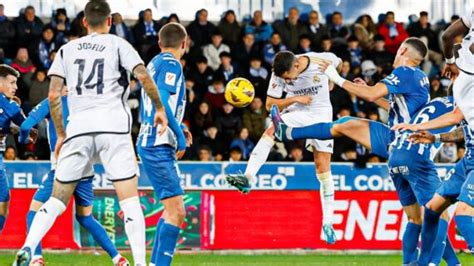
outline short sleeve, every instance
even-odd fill
[[[280,78],[277,77],[272,73],[271,77],[267,91],[267,96],[278,99],[285,98],[284,85],[284,81]]]
[[[461,19],[462,23],[468,28],[471,28],[472,24],[471,26],[471,18],[468,16],[462,16]]]
[[[165,90],[172,94],[175,94],[177,90],[178,82],[181,76],[182,72],[181,66],[179,62],[173,59],[171,60],[163,60],[159,66],[154,66],[156,73],[154,76],[154,78],[159,90]]]
[[[342,62],[342,60],[334,54],[332,53],[328,53],[328,58],[332,63],[333,66],[337,69],[337,68]]]
[[[125,68],[128,72],[133,72],[134,68],[139,65],[144,65],[143,61],[140,57],[138,53],[128,42],[123,39],[119,37],[117,37],[119,40],[119,57],[121,66]]]
[[[394,94],[401,94],[409,92],[411,87],[408,79],[414,75],[413,71],[410,70],[410,68],[404,67],[398,67],[392,71],[392,73],[382,80],[380,82],[384,83],[387,87],[389,93]]]
[[[58,52],[54,59],[48,72],[48,76],[58,76],[64,79],[66,78],[65,74],[64,59],[64,51],[62,47]]]

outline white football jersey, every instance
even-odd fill
[[[469,16],[463,16],[461,19],[465,26],[469,28],[468,34],[464,37],[462,42],[461,47],[458,51],[459,55],[456,59],[456,64],[458,68],[467,73],[473,75],[474,73],[474,53],[469,49],[472,45],[474,49],[474,12],[473,10]]]
[[[66,133],[68,139],[80,135],[98,133],[105,133],[126,134],[130,133],[132,119],[129,108],[126,102],[129,92],[129,74],[137,65],[144,64],[139,55],[129,43],[116,35],[93,33],[81,38],[71,41],[60,48],[49,71],[47,76],[58,76],[64,78],[68,87],[69,122],[67,126]]]
[[[309,105],[305,105],[297,103],[291,105],[286,108],[285,111],[296,111],[315,112],[320,113],[327,112],[332,115],[332,106],[330,101],[329,80],[325,74],[319,70],[318,65],[311,59],[319,58],[331,61],[335,68],[341,63],[341,59],[336,56],[335,54],[326,52],[322,53],[309,52],[296,57],[305,56],[310,59],[310,63],[306,69],[294,80],[287,84],[284,79],[278,77],[272,74],[267,92],[267,96],[280,99],[295,96],[312,95],[312,100]]]

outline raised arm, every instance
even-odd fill
[[[465,24],[462,19],[458,19],[450,25],[442,35],[442,45],[443,53],[445,57],[446,63],[442,71],[442,75],[452,79],[455,79],[459,74],[459,70],[455,64],[455,54],[454,50],[455,48],[454,41],[455,37],[459,35],[463,35],[467,34],[469,30],[469,26]]]
[[[438,134],[433,134],[427,131],[423,131],[414,133],[409,136],[409,140],[416,144],[419,143],[428,144],[436,142],[452,143],[456,143],[462,141],[464,138],[463,128],[462,127],[458,127],[454,131],[446,133]]]
[[[48,96],[50,108],[51,117],[55,125],[56,132],[57,136],[57,141],[55,149],[55,155],[57,159],[59,154],[59,153],[66,136],[65,128],[63,120],[63,109],[61,97],[61,93],[63,86],[64,82],[64,78],[54,75],[51,76]]]
[[[395,125],[392,129],[395,130],[402,130],[400,131],[409,130],[414,131],[431,130],[443,128],[449,126],[453,126],[458,124],[465,118],[461,111],[457,106],[453,111],[454,112],[447,113],[433,120],[428,121],[420,124],[410,124],[404,123]]]
[[[291,105],[295,103],[298,103],[306,105],[311,103],[311,96],[307,95],[303,95],[305,96],[294,96],[280,99],[269,96],[267,96],[265,106],[268,111],[270,110],[272,105],[277,105],[280,110],[282,110]]]

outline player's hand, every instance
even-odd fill
[[[409,140],[415,144],[420,144],[418,143],[425,144],[430,144],[435,142],[435,136],[427,131],[422,131],[411,134],[408,138]]]
[[[34,128],[33,127],[30,131],[28,138],[28,143],[34,144],[35,143],[36,143],[38,136],[38,130]]]
[[[19,105],[21,105],[21,101],[19,97],[15,96],[14,96],[10,99],[15,102]]]
[[[446,77],[452,80],[456,79],[459,74],[460,71],[459,70],[455,64],[445,64],[441,74]]]
[[[309,95],[305,95],[301,96],[295,96],[295,99],[294,99],[296,103],[299,103],[305,105],[309,105],[311,103],[312,99],[313,98]]]
[[[64,141],[66,137],[65,135],[61,136],[59,135],[58,134],[56,142],[54,155],[55,155],[56,160],[58,160],[61,148],[62,148]]]
[[[355,78],[353,81],[355,84],[362,85],[366,86],[368,84],[361,78]]]
[[[158,133],[160,136],[164,134],[168,127],[168,121],[164,108],[162,108],[156,110],[154,120],[154,127],[157,127],[159,123],[160,125],[161,123],[161,127]]]
[[[184,128],[183,130],[186,140],[186,147],[190,147],[193,143],[193,137],[191,133],[188,128]]]
[[[176,157],[178,160],[182,158],[184,156],[185,152],[185,150],[178,150],[176,153]]]
[[[401,124],[394,125],[392,128],[392,130],[397,131],[404,131],[409,130],[415,132],[419,130],[418,125],[411,124],[405,123],[399,123]]]

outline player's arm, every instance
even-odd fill
[[[20,129],[20,133],[19,142],[23,144],[27,144],[28,138],[30,134],[31,129],[39,123],[46,118],[49,113],[49,103],[48,99],[46,99],[41,102],[35,107],[33,109],[29,114],[25,121],[21,124]]]
[[[266,110],[270,110],[272,105],[277,105],[280,110],[282,110],[291,105],[295,103],[298,103],[306,105],[310,103],[311,103],[311,96],[307,95],[303,95],[305,96],[295,96],[279,99],[280,98],[275,98],[271,96],[267,96],[266,101]]]
[[[455,79],[459,74],[459,70],[455,64],[455,55],[454,50],[456,49],[454,44],[454,40],[456,36],[463,35],[463,36],[468,33],[470,26],[466,24],[470,22],[468,20],[464,20],[461,18],[452,23],[445,31],[442,36],[442,45],[443,53],[445,57],[446,63],[442,71],[442,75],[452,79]]]
[[[166,115],[168,118],[168,125],[177,138],[178,145],[177,149],[178,151],[177,158],[180,159],[184,154],[184,152],[186,148],[186,140],[183,129],[181,127],[174,115],[169,103],[170,92],[167,90],[160,90],[160,93],[163,98],[163,104]]]
[[[464,136],[463,129],[462,127],[457,127],[454,131],[446,133],[438,134],[433,134],[427,131],[423,131],[414,133],[409,136],[409,140],[416,144],[418,143],[427,144],[433,143],[435,142],[452,143],[456,143],[461,141],[464,140]]]
[[[438,129],[459,124],[464,118],[464,116],[460,109],[457,107],[451,112],[443,115],[437,118],[423,123],[417,124],[411,124],[403,123],[395,125],[391,130],[398,130],[402,131],[409,130],[416,132],[417,131],[422,131]]]
[[[48,97],[51,117],[54,123],[57,136],[59,140],[64,140],[66,136],[63,114],[63,109],[61,97],[61,93],[64,83],[64,78],[54,75],[51,76],[51,77]]]
[[[385,98],[383,97],[381,98],[380,98],[373,102],[377,105],[387,111],[389,111],[390,107],[389,101]],[[365,81],[361,78],[357,78],[352,81],[356,84],[364,85],[367,85]]]

